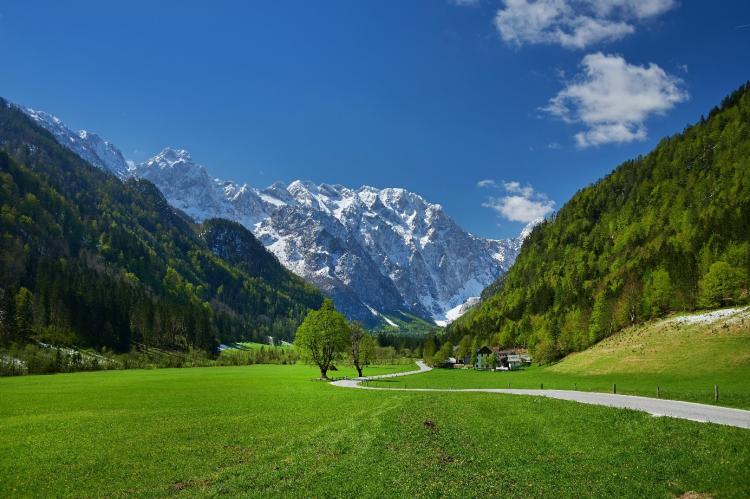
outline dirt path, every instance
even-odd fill
[[[706,422],[750,429],[750,411],[745,410],[680,401],[650,398],[648,397],[562,390],[512,389],[474,389],[382,388],[361,386],[360,381],[373,380],[417,374],[432,370],[423,361],[417,361],[419,370],[386,375],[366,377],[337,381],[330,384],[340,387],[374,390],[406,391],[415,392],[474,392],[540,396],[588,404],[643,411],[658,417],[663,416],[700,422]]]

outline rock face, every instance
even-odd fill
[[[60,144],[68,148],[92,165],[102,169],[110,171],[122,180],[128,176],[128,165],[120,150],[94,133],[83,130],[75,132],[66,127],[59,118],[42,111],[25,108],[23,111],[44,128],[51,132]]]
[[[462,230],[444,211],[440,205],[430,203],[417,194],[398,188],[377,189],[367,186],[354,189],[343,186],[297,181],[287,184],[279,182],[263,189],[212,178],[204,167],[194,163],[187,151],[167,148],[149,160],[129,167],[117,149],[89,132],[71,133],[59,120],[45,113],[26,111],[37,121],[51,131],[59,141],[92,163],[121,177],[136,176],[153,182],[172,205],[200,222],[217,217],[237,221],[249,229],[288,268],[329,294],[347,316],[371,326],[388,320],[382,315],[403,311],[443,324],[462,314],[468,304],[510,267],[520,249],[526,230],[516,239],[494,240],[477,237]]]

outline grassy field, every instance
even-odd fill
[[[546,367],[534,367],[512,372],[494,372],[467,370],[438,370],[406,378],[371,383],[371,386],[422,388],[507,388],[509,384],[514,388],[546,388],[612,392],[615,383],[618,393],[654,396],[659,385],[662,398],[667,398],[714,404],[713,386],[719,385],[719,405],[750,408],[750,314],[746,313],[739,316],[729,317],[710,323],[680,323],[673,318],[627,329],[582,352],[570,355],[557,364]]]
[[[694,491],[725,497],[750,497],[750,431],[650,416],[641,413],[540,398],[482,394],[438,394],[352,390],[312,381],[317,371],[306,366],[260,365],[245,367],[111,371],[0,379],[0,497],[52,496],[121,497],[240,495],[244,496],[375,497],[501,496],[506,497],[574,496],[667,497]],[[369,370],[372,375],[410,368],[404,365]],[[337,374],[352,375],[350,369]]]

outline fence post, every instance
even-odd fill
[[[661,387],[657,386],[657,398],[660,398],[660,388]]]
[[[543,391],[544,388],[543,383],[541,383],[541,388]]]
[[[616,388],[616,384],[613,384],[613,393],[615,394],[617,393]]]
[[[718,389],[718,385],[714,385],[714,400],[717,401],[718,401],[719,395]]]
[[[574,391],[577,391],[577,383],[574,383]]]

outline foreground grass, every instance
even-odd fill
[[[305,366],[258,365],[247,367],[114,371],[0,379],[0,496],[204,496],[225,495],[414,497],[461,496],[581,496],[666,497],[694,491],[729,497],[750,496],[750,431],[650,416],[641,413],[539,398],[483,394],[437,394],[351,390],[311,381],[317,371]],[[373,375],[410,366],[369,369]]]
[[[615,384],[618,393],[656,397],[657,385],[663,398],[714,404],[714,384],[719,386],[719,405],[750,409],[750,315],[744,318],[740,316],[717,321],[709,324],[681,324],[673,320],[666,320],[627,329],[603,341],[586,351],[570,355],[561,362],[549,367],[534,367],[512,372],[492,372],[468,370],[435,370],[431,372],[399,379],[371,383],[371,386],[421,388],[509,388],[541,388],[612,392]]]

